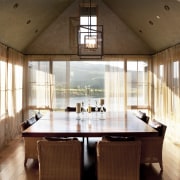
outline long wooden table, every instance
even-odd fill
[[[115,136],[137,136],[135,137],[144,136],[158,136],[158,132],[138,118],[131,112],[126,112],[110,113],[106,112],[103,120],[99,118],[101,113],[91,113],[90,115],[86,114],[83,119],[79,120],[76,119],[77,115],[76,112],[51,112],[44,116],[39,120],[31,126],[22,132],[22,137],[100,137],[108,135]]]

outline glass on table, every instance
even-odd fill
[[[82,120],[84,120],[85,116],[86,109],[85,108],[84,102],[82,100],[82,105],[81,109],[82,115]]]
[[[100,118],[101,120],[105,119],[104,116],[104,99],[100,99],[100,107],[101,105],[100,110],[101,113]]]
[[[98,105],[96,100],[95,102],[95,111],[97,114],[98,110]]]
[[[81,108],[81,103],[76,103],[76,111],[77,115],[76,119],[79,120],[80,120],[80,116]]]

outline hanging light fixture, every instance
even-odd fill
[[[92,7],[92,0],[89,0],[88,7],[87,7],[87,3],[82,3],[82,7],[79,8],[87,8],[88,8],[88,19],[85,20],[88,21],[84,23],[79,26],[78,35],[78,55],[83,58],[90,58],[94,57],[97,58],[101,58],[103,54],[103,27],[102,25],[98,25],[95,23],[94,22],[94,18],[93,20],[92,16],[95,16],[96,5],[94,3]],[[92,15],[92,11],[93,9],[93,13]]]

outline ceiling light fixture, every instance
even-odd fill
[[[19,4],[17,3],[16,2],[13,6],[14,9],[18,8]]]
[[[88,18],[85,23],[85,25],[80,25],[78,31],[78,55],[82,58],[101,58],[103,54],[103,26],[101,25],[95,25],[93,19],[92,21],[92,16],[95,16],[94,11],[95,8],[96,10],[96,5],[95,7],[94,3],[92,7],[92,0],[89,0],[88,6],[87,3],[82,4],[84,9],[85,7],[87,11],[88,8]],[[93,13],[92,15],[92,11],[93,9]]]
[[[153,21],[149,20],[149,24],[152,25],[154,25]]]
[[[39,30],[37,29],[36,28],[35,33],[38,33]]]
[[[31,20],[27,20],[26,24],[30,24],[31,22]]]
[[[164,9],[167,11],[171,10],[170,9],[170,7],[168,5],[164,5]]]

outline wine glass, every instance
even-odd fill
[[[81,110],[82,114],[82,120],[84,120],[84,118],[86,110],[84,104],[83,100],[82,102],[82,106]]]
[[[97,99],[96,101],[95,99],[95,111],[97,114],[98,110]]]
[[[100,107],[101,105],[100,109],[101,115],[100,119],[105,119],[104,116],[104,99],[100,99]]]

